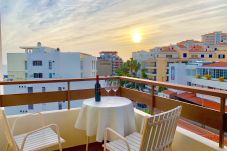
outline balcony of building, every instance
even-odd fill
[[[179,85],[135,78],[123,77],[110,77],[106,78],[99,78],[102,80],[119,79],[122,83],[129,82],[138,84],[142,86],[149,86],[152,90],[146,93],[140,90],[127,88],[123,85],[118,89],[117,93],[108,94],[103,87],[101,90],[102,96],[111,95],[115,95],[128,98],[136,103],[141,103],[146,104],[149,110],[153,113],[157,113],[168,110],[180,105],[183,107],[180,120],[177,129],[172,147],[173,151],[192,151],[190,150],[199,151],[226,150],[227,140],[225,139],[227,128],[226,130],[227,117],[225,111],[225,100],[227,97],[227,91],[213,90]],[[10,94],[2,94],[0,97],[0,107],[7,107],[32,104],[58,102],[66,101],[68,105],[67,109],[48,111],[43,112],[44,117],[48,124],[53,123],[59,125],[61,137],[65,139],[65,143],[62,144],[65,151],[76,150],[85,150],[86,138],[85,131],[74,128],[75,122],[78,117],[81,108],[72,108],[72,100],[81,100],[94,97],[94,90],[90,87],[86,87],[85,82],[90,82],[94,84],[94,78],[86,79],[65,79],[57,80],[23,81],[0,82],[0,85],[16,85],[20,84],[27,85],[44,83],[49,84],[63,83],[67,86],[65,90],[59,91],[37,92],[32,93]],[[171,99],[158,96],[155,91],[157,91],[159,87],[164,87],[179,90],[213,96],[220,98],[220,110],[216,110],[193,104],[182,102],[178,100]],[[139,132],[142,126],[142,121],[149,114],[135,108],[134,110],[136,123],[136,130]],[[102,143],[95,142],[95,136],[89,139],[89,150],[98,151],[103,150]],[[20,134],[24,128],[31,126],[31,119],[27,118],[23,123],[20,123],[15,132],[16,134]],[[5,150],[7,143],[4,137],[0,134],[0,150]],[[18,117],[23,115],[9,115],[7,117],[11,125]],[[81,85],[82,87],[75,89],[71,85]],[[57,150],[57,146],[52,148],[48,150]],[[1,124],[0,122],[0,133],[2,133]],[[34,122],[32,125],[36,125]]]

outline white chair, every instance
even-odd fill
[[[106,130],[104,138],[104,151],[106,151],[106,149],[110,151],[163,151],[167,149],[171,149],[171,145],[173,141],[174,135],[176,130],[177,122],[180,116],[182,106],[179,106],[175,108],[166,112],[161,113],[150,117],[145,120],[145,122],[142,134],[135,132],[125,137],[122,136],[112,129],[108,128]],[[111,133],[112,134],[120,138],[115,140],[108,143],[107,144],[108,137]]]
[[[35,151],[44,149],[58,144],[59,148],[60,151],[62,151],[62,147],[61,145],[64,141],[65,140],[60,137],[58,125],[55,124],[45,125],[44,119],[41,113],[37,113],[25,115],[20,117],[15,120],[13,124],[12,129],[12,131],[10,127],[4,111],[4,107],[0,107],[0,122],[1,122],[3,126],[3,130],[5,134],[6,139],[8,143],[6,149],[6,151],[10,149],[14,151]],[[31,116],[37,115],[37,114],[41,117],[42,121],[42,127],[32,131],[22,134],[14,136],[13,137],[14,130],[18,121],[26,117]],[[33,124],[31,123],[26,123],[29,124]]]

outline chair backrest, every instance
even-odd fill
[[[13,136],[12,133],[12,132],[9,125],[8,121],[6,117],[5,111],[3,107],[0,107],[0,122],[2,126],[4,134],[10,149],[14,151],[18,151],[19,150],[17,146]]]
[[[182,106],[179,106],[177,107],[166,112],[165,112],[152,116],[146,120],[143,134],[142,141],[140,148],[140,151],[159,151],[163,150],[171,145],[173,140],[176,129],[178,119],[179,119],[181,111]]]

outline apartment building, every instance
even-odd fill
[[[142,63],[143,61],[151,58],[151,54],[148,54],[150,53],[144,50],[142,50],[140,51],[132,52],[132,58],[135,60],[137,60],[137,62]]]
[[[61,52],[59,48],[51,48],[42,46],[40,42],[36,46],[30,47],[19,47],[26,51],[23,53],[7,53],[8,77],[9,80],[37,80],[42,79],[63,78],[80,78],[95,77],[96,73],[96,57],[86,54],[78,52]]]
[[[224,33],[220,31],[216,32],[215,32],[202,35],[202,43],[203,41],[206,45],[210,46],[222,43],[227,42],[227,33]]]
[[[100,53],[100,57],[99,55],[98,60],[107,61],[111,61],[112,63],[112,75],[115,75],[116,70],[121,66],[123,62],[122,58],[119,57],[117,52],[115,51],[101,51]]]
[[[106,60],[97,60],[97,66],[96,64],[97,68],[97,74],[101,76],[108,76],[112,75],[112,61]]]
[[[222,43],[212,45],[212,46],[208,45],[205,43],[201,41],[191,40],[185,40],[187,41],[182,41],[177,43],[174,45],[167,46],[161,47],[156,47],[152,49],[149,51],[138,51],[132,54],[134,59],[139,59],[141,63],[143,68],[145,68],[147,72],[148,78],[152,80],[163,81],[168,81],[169,79],[169,67],[168,67],[170,63],[176,63],[192,61],[196,60],[217,61],[227,61],[227,43],[222,42]]]

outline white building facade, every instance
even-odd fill
[[[8,81],[25,80],[44,80],[49,79],[86,78],[96,77],[96,57],[86,54],[78,52],[62,52],[58,49],[46,47],[42,46],[40,42],[36,46],[32,47],[19,47],[26,51],[23,53],[8,53],[7,55]],[[52,91],[62,91],[67,90],[67,83],[52,83],[48,84],[36,84],[16,85],[12,85],[4,86],[4,94],[21,93],[45,92]],[[22,112],[28,112],[41,111],[44,109],[59,109],[66,108],[67,104],[68,103],[61,102],[55,103],[41,104],[16,107],[12,107],[8,109],[8,114],[18,114]],[[94,82],[92,83],[87,82],[82,84],[72,83],[71,85],[71,89],[79,89],[88,88],[94,86]]]
[[[44,47],[39,42],[38,45],[34,47],[22,47],[20,48],[25,49],[25,53],[7,53],[7,60],[9,80],[31,80],[64,78],[84,78],[95,77],[96,73],[96,57],[86,54],[78,52],[62,52],[61,53],[59,49]]]
[[[227,91],[227,62],[212,62],[198,61],[194,61],[196,62],[184,63],[173,63],[169,65],[170,75],[169,81],[170,83],[179,84],[190,86],[205,88]],[[200,98],[206,99],[215,102],[220,103],[220,98],[207,95],[205,95],[197,93],[196,95],[199,99]],[[179,94],[184,92],[185,91],[176,90],[172,90]],[[227,106],[227,101],[226,104]]]

